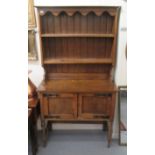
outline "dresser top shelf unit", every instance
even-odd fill
[[[38,9],[40,35],[41,51],[41,59],[42,65],[45,71],[45,81],[47,81],[54,80],[60,79],[67,80],[96,80],[100,79],[101,81],[109,79],[109,80],[113,79],[112,74],[113,68],[115,68],[116,48],[117,39],[118,17],[119,7],[82,7],[37,7]],[[45,84],[44,81],[41,85]],[[72,81],[70,84],[72,85]]]

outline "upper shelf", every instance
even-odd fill
[[[80,58],[82,59],[78,58],[58,58],[60,59],[56,58],[58,59],[46,59],[42,62],[45,64],[112,64],[112,59],[110,58]]]
[[[41,34],[41,37],[98,37],[113,38],[114,36],[114,34],[73,34],[75,33],[69,34],[65,34],[61,33],[63,34]]]

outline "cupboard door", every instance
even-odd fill
[[[73,94],[56,93],[48,93],[50,94],[46,94],[46,99],[47,99],[45,103],[46,103],[46,108],[43,108],[47,110],[45,111],[48,111],[48,116],[50,116],[50,118],[57,119],[72,119],[77,117],[77,95]]]
[[[79,112],[78,114],[79,118],[94,119],[101,119],[105,118],[110,117],[112,102],[112,94],[108,93],[95,93],[93,94],[80,94],[79,97]]]

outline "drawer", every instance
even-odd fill
[[[53,93],[47,93],[45,94],[44,95],[44,99],[43,103],[44,115],[54,119],[72,119],[77,117],[77,95],[75,94]]]
[[[96,93],[92,94],[80,94],[79,97],[79,103],[78,116],[79,118],[94,119],[102,119],[110,116],[112,101],[112,94],[110,93]]]

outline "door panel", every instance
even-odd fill
[[[79,117],[90,119],[101,119],[107,117],[111,116],[110,115],[110,112],[112,100],[112,94],[108,93],[97,93],[95,94],[80,94],[79,97]]]
[[[54,119],[69,119],[76,118],[77,116],[77,95],[75,94],[67,94],[57,93],[59,94],[55,93],[50,93],[47,95],[46,93],[47,102],[46,106],[49,106],[43,109],[48,109],[48,116],[49,116]]]

